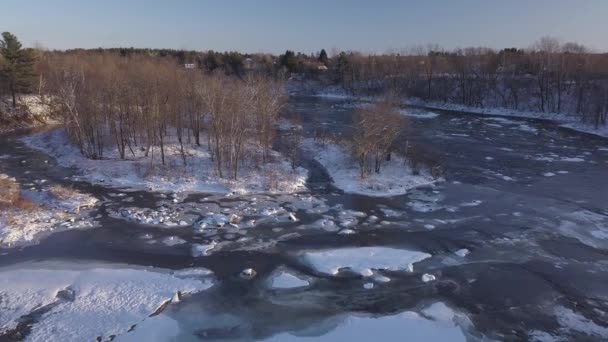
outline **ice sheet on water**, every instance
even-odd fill
[[[348,268],[352,271],[361,275],[368,276],[372,274],[374,269],[378,270],[413,271],[413,264],[432,256],[426,253],[415,251],[385,247],[353,247],[347,248],[333,249],[310,251],[301,254],[302,261],[321,273],[335,275],[343,268]]]
[[[323,328],[315,333],[309,330],[305,332],[282,333],[265,340],[269,342],[280,341],[307,341],[313,339],[317,341],[342,341],[361,342],[374,341],[380,339],[387,342],[399,342],[403,341],[420,342],[432,341],[437,342],[452,342],[467,341],[461,326],[470,326],[470,320],[463,315],[454,311],[442,303],[437,303],[423,310],[422,314],[410,311],[388,316],[350,315],[345,316],[338,320],[334,319],[332,325],[327,326],[320,324]],[[369,284],[364,286],[371,287]]]

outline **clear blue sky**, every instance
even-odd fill
[[[527,47],[541,36],[550,35],[565,41],[577,41],[597,50],[608,51],[608,0],[415,0],[297,0],[215,0],[173,0],[3,0],[0,4],[0,31],[13,31],[28,47],[38,43],[50,49],[109,47],[125,46],[209,50],[238,50],[244,52],[282,52],[287,48],[308,53],[324,49],[358,50],[369,52],[382,52],[392,49],[396,50],[418,44],[436,43],[445,48],[470,46],[505,47]]]

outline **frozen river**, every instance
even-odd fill
[[[563,129],[549,123],[440,111],[408,110],[408,143],[446,170],[445,181],[410,191],[407,195],[383,198],[344,194],[331,185],[329,175],[306,154],[300,164],[310,170],[308,190],[298,194],[231,196],[213,194],[165,195],[157,193],[107,188],[72,179],[73,171],[59,167],[43,153],[31,150],[14,137],[3,137],[0,146],[0,170],[39,190],[54,183],[69,184],[100,199],[102,204],[89,214],[97,228],[57,232],[30,246],[0,250],[0,327],[0,342],[16,337],[35,340],[68,340],[81,337],[138,341],[261,340],[396,341],[524,340],[608,340],[608,140]],[[75,286],[75,297],[35,314],[35,306],[19,315],[14,308],[26,302],[36,286],[22,280],[24,274],[40,274],[38,287],[43,287],[48,271],[58,268],[72,278],[63,282],[68,285],[84,280],[75,276],[93,268],[105,268],[95,275],[119,282],[128,275],[111,273],[133,267],[135,273],[157,269],[174,274],[176,285],[192,290],[158,314],[138,320],[124,313],[122,324],[92,324],[105,318],[65,314],[70,306],[83,305],[86,285]],[[291,100],[290,109],[299,113],[307,136],[320,129],[348,134],[355,103],[300,96]],[[223,224],[232,213],[243,217],[238,225]],[[129,297],[133,288],[126,287],[113,295]],[[136,286],[145,292],[155,277]],[[205,287],[190,284],[204,278]],[[89,300],[93,305],[104,306],[106,302]],[[77,324],[80,335],[69,335]]]

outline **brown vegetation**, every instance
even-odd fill
[[[282,83],[261,75],[251,75],[244,79],[230,77],[218,72],[207,75],[196,69],[187,69],[170,59],[137,56],[126,58],[111,54],[49,54],[45,59],[48,66],[46,73],[46,91],[51,94],[51,99],[63,115],[66,130],[85,156],[92,159],[102,159],[107,149],[115,147],[121,158],[125,159],[138,148],[144,150],[147,157],[154,146],[160,151],[160,159],[164,166],[168,138],[176,138],[179,143],[183,164],[187,163],[188,156],[184,145],[193,141],[196,145],[201,145],[201,133],[206,133],[210,151],[215,161],[218,174],[224,178],[226,170],[232,179],[237,177],[240,163],[245,156],[245,142],[257,144],[263,152],[265,162],[274,138],[276,121],[285,99]]]
[[[353,137],[351,144],[351,149],[353,154],[359,165],[361,173],[361,178],[365,178],[368,174],[372,172],[372,165],[374,173],[380,173],[383,161],[390,161],[393,148],[393,144],[405,127],[405,119],[399,113],[392,100],[388,98],[383,101],[366,108],[358,110],[356,114]]]

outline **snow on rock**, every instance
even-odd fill
[[[312,139],[304,139],[303,144],[303,148],[314,156],[315,159],[325,167],[333,180],[335,186],[348,193],[353,193],[371,196],[392,196],[405,194],[409,190],[420,186],[433,184],[437,181],[430,175],[424,172],[419,175],[414,175],[412,171],[402,157],[394,155],[391,161],[385,163],[382,167],[380,175],[374,173],[362,180],[360,176],[360,171],[356,163],[344,147],[334,144],[330,144],[320,145]]]
[[[240,274],[240,277],[244,279],[253,279],[257,274],[257,273],[254,269],[250,268],[249,268],[242,270]]]
[[[292,272],[281,268],[274,271],[269,277],[269,287],[273,289],[285,289],[301,287],[309,286],[311,283],[302,276],[299,276]]]
[[[0,298],[3,306],[0,312],[0,332],[15,327],[18,318],[29,313],[39,306],[56,303],[52,310],[41,317],[39,322],[33,325],[27,341],[94,341],[98,336],[107,341],[111,335],[118,335],[126,333],[132,325],[140,323],[164,302],[171,299],[177,291],[188,293],[204,290],[212,285],[210,281],[200,279],[176,278],[166,271],[149,268],[131,268],[125,265],[44,262],[21,264],[0,268]],[[67,296],[66,288],[73,292],[73,296]]]
[[[165,153],[166,165],[161,165],[157,159],[151,162],[150,158],[145,156],[145,151],[135,150],[135,156],[129,156],[127,160],[121,160],[117,151],[113,149],[105,151],[105,158],[101,160],[91,160],[82,156],[77,146],[71,144],[63,128],[36,134],[21,139],[29,146],[42,151],[54,157],[60,165],[79,169],[84,180],[110,186],[170,192],[187,192],[236,193],[240,194],[265,192],[286,193],[304,190],[308,171],[302,168],[292,170],[290,162],[278,152],[271,151],[273,161],[260,167],[256,166],[254,162],[243,161],[238,180],[223,179],[216,175],[214,163],[206,146],[184,146],[189,157],[187,165],[183,165],[178,142],[175,137],[168,137]],[[158,148],[153,147],[150,156],[160,155]],[[249,153],[258,153],[253,146],[245,146]],[[175,197],[174,202],[180,202]]]
[[[421,280],[426,283],[427,282],[435,281],[436,279],[435,275],[427,274],[426,273],[422,275]]]
[[[351,248],[345,248],[311,251],[302,253],[301,257],[303,261],[313,267],[316,271],[327,274],[336,275],[343,268],[347,268],[356,273],[365,276],[373,275],[373,270],[385,270],[406,271],[413,272],[413,264],[432,256],[426,253],[386,247],[353,247]]]
[[[371,283],[367,282],[369,283],[364,283],[363,287],[366,289],[373,289],[374,285],[374,283]]]

